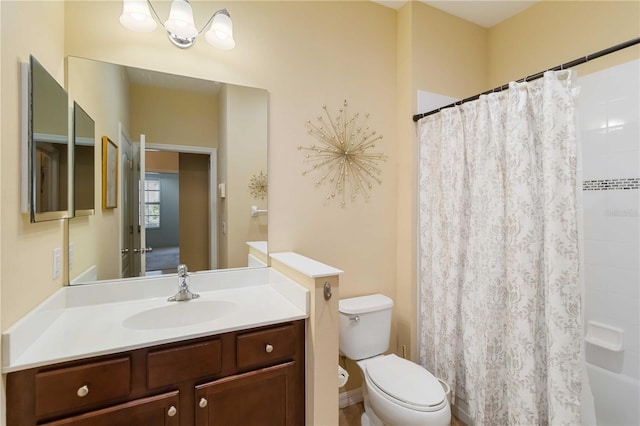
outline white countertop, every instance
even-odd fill
[[[271,259],[275,260],[298,271],[299,272],[311,278],[319,278],[337,275],[342,275],[344,271],[306,257],[294,252],[278,252],[270,254]]]
[[[307,318],[309,311],[309,295],[307,290],[270,267],[251,270],[232,270],[190,274],[190,290],[200,294],[199,298],[184,302],[168,302],[167,298],[177,291],[177,277],[173,275],[166,277],[64,287],[2,334],[3,373],[60,362],[130,350],[148,346]],[[197,309],[199,304],[210,304],[201,312],[215,311],[217,317],[189,324],[180,324],[187,309]],[[146,315],[155,309],[161,309],[160,321],[166,324],[157,327],[154,321],[135,322],[134,318]]]

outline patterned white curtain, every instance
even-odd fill
[[[478,425],[574,425],[580,423],[580,407],[582,346],[581,341],[582,323],[576,202],[576,141],[573,74],[566,71],[546,72],[543,78],[527,83],[511,83],[508,90],[492,94],[422,119],[419,124],[419,232],[420,362],[437,376],[449,383],[455,395],[469,404],[469,413]]]

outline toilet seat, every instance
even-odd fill
[[[375,387],[393,402],[409,409],[424,412],[429,412],[441,410],[447,404],[445,392],[437,379],[428,371],[422,367],[412,362],[392,354],[371,359],[366,361],[366,377],[371,385]]]

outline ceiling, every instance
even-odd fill
[[[486,28],[489,28],[535,4],[537,0],[532,1],[524,0],[497,1],[477,0],[420,0],[421,2],[453,15],[474,23]],[[405,0],[373,0],[375,2],[391,8],[398,9],[408,2]]]

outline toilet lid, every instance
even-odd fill
[[[369,360],[366,365],[366,374],[377,387],[392,398],[421,410],[437,409],[441,407],[445,398],[445,393],[440,383],[429,371],[414,363],[392,354]]]

